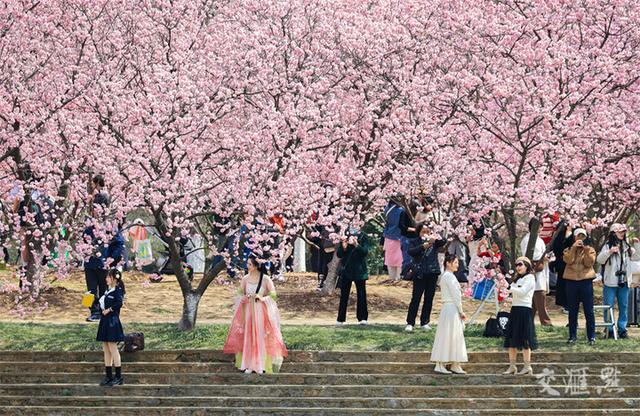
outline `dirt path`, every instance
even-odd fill
[[[130,322],[177,322],[181,316],[182,298],[175,276],[165,276],[162,282],[154,284],[145,283],[148,276],[138,273],[124,273],[127,291],[123,319]],[[276,283],[279,306],[284,324],[311,325],[329,325],[335,322],[339,298],[339,291],[329,296],[321,296],[315,289],[316,282],[314,274],[289,274],[285,283]],[[411,282],[390,282],[386,276],[373,276],[366,285],[371,323],[405,324],[406,313],[411,296]],[[83,322],[89,312],[80,304],[85,289],[84,274],[78,271],[63,281],[55,282],[45,297],[50,306],[39,315],[26,317],[28,321],[38,322],[69,323]],[[231,317],[233,301],[238,282],[226,280],[222,283],[213,283],[205,294],[200,304],[198,322],[217,323],[228,323]],[[11,314],[13,295],[0,294],[0,320],[15,322],[18,318]],[[564,326],[567,318],[554,303],[554,297],[548,297],[550,314],[555,324]],[[355,287],[352,292],[347,318],[347,323],[355,323]],[[469,317],[479,305],[478,301],[464,299],[464,310]],[[431,322],[437,321],[441,298],[437,292]],[[487,306],[476,322],[484,323],[493,307]],[[502,310],[509,310],[510,305],[503,303]],[[5,277],[10,276],[9,272],[0,272]]]

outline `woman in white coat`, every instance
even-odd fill
[[[462,309],[462,297],[460,285],[454,273],[458,270],[459,261],[455,254],[446,253],[444,262],[445,272],[441,275],[440,280],[442,307],[438,322],[430,360],[436,363],[435,372],[446,374],[466,374],[459,363],[468,361],[466,346],[464,336],[464,321],[466,317]],[[445,368],[446,363],[451,363],[450,369]]]
[[[537,269],[535,272],[535,290],[533,300],[533,311],[534,317],[537,313],[542,326],[548,326],[552,325],[546,306],[546,296],[549,291],[549,265],[546,258],[546,246],[543,240],[539,237],[537,237],[533,255],[530,257],[535,270],[537,264],[544,265],[543,270]],[[530,236],[530,232],[521,240],[521,251],[523,256],[526,256],[526,252]],[[531,221],[528,228],[531,229]]]

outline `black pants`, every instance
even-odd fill
[[[424,293],[424,298],[422,310],[420,318],[420,325],[424,325],[429,323],[436,286],[437,285],[438,275],[434,274],[428,274],[419,279],[417,278],[413,280],[413,284],[412,297],[408,312],[406,321],[408,325],[414,326],[421,298]]]
[[[87,288],[88,291],[94,294],[95,298],[93,303],[90,309],[92,315],[100,315],[101,312],[99,304],[99,298],[106,292],[107,286],[106,281],[107,271],[100,269],[85,269],[85,276]]]
[[[368,318],[368,312],[366,294],[366,280],[358,280],[354,281],[345,279],[342,279],[341,288],[341,292],[339,308],[337,320],[339,322],[346,322],[346,314],[349,297],[352,285],[352,283],[355,283],[357,294],[357,310],[356,315],[358,321],[367,320]]]
[[[9,252],[7,248],[8,247],[3,247],[4,262],[8,264],[10,259]]]
[[[569,334],[570,338],[576,338],[577,334],[579,303],[583,304],[584,313],[586,321],[586,330],[588,339],[595,339],[595,320],[593,304],[594,302],[592,280],[583,280],[579,281],[567,280],[566,283],[568,307],[569,311]]]
[[[556,305],[566,308],[568,307],[567,296],[567,291],[566,287],[568,282],[563,278],[563,273],[557,273],[556,292]]]

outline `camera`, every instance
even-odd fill
[[[622,288],[626,287],[627,283],[627,274],[625,270],[619,270],[615,272],[615,274],[618,280],[618,287]]]

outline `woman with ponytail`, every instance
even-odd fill
[[[275,301],[276,293],[273,282],[264,272],[263,267],[255,256],[251,256],[248,260],[248,274],[242,279],[236,303],[234,315],[223,350],[226,353],[235,354],[236,358],[235,366],[246,373],[269,373],[278,372],[284,358],[288,353],[281,334],[279,312]]]
[[[125,292],[125,287],[122,278],[121,272],[116,269],[112,269],[107,273],[106,281],[108,288],[105,293],[99,300],[101,315],[96,340],[103,342],[103,346],[105,366],[105,377],[100,384],[102,386],[122,385],[124,382],[121,371],[121,360],[120,353],[117,347],[118,342],[124,341],[124,331],[119,316],[120,310],[123,304]],[[112,371],[112,365],[115,369],[115,377]]]

